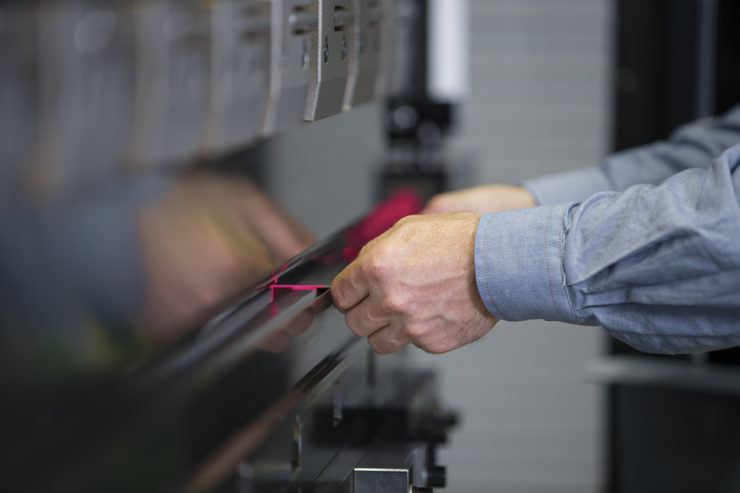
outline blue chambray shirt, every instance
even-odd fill
[[[679,129],[670,140],[610,156],[599,167],[543,177],[524,183],[541,206],[528,209],[483,215],[477,230],[475,245],[476,282],[483,302],[492,314],[504,320],[546,319],[585,325],[601,325],[613,336],[645,352],[680,353],[704,351],[740,345],[740,144],[740,105],[720,119],[698,123]]]

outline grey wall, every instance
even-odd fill
[[[355,109],[347,113],[313,123],[300,130],[280,136],[267,143],[269,165],[266,169],[266,188],[277,201],[305,223],[317,237],[325,236],[345,224],[361,216],[374,202],[374,172],[378,167],[383,156],[385,144],[382,137],[381,108],[379,103],[371,103]]]
[[[501,322],[485,340],[447,355],[431,356],[412,350],[415,360],[439,368],[445,399],[463,412],[463,426],[453,437],[452,447],[442,453],[442,460],[450,467],[450,492],[589,492],[598,490],[601,462],[600,390],[583,379],[584,362],[597,355],[603,342],[601,330],[534,321],[515,324]],[[477,182],[516,182],[538,174],[595,164],[605,152],[608,115],[607,90],[610,12],[610,0],[471,0],[471,97],[464,113],[464,125],[454,143],[455,150],[471,155]],[[372,171],[383,151],[379,128],[380,108],[370,105],[269,142],[272,159],[267,178],[268,187],[280,202],[321,237],[366,210],[372,202]]]

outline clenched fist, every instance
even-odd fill
[[[475,234],[480,215],[472,213],[447,213],[403,218],[384,234],[367,244],[361,251],[357,259],[334,279],[331,290],[335,306],[345,314],[348,327],[358,336],[367,336],[371,347],[380,354],[392,353],[411,343],[430,353],[443,353],[477,340],[486,334],[498,320],[487,311],[479,296],[475,280],[474,265],[474,246]]]

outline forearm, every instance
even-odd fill
[[[543,318],[589,325],[603,325],[611,334],[644,351],[669,353],[698,351],[740,345],[740,207],[738,203],[740,146],[725,154],[706,170],[693,170],[677,175],[659,186],[640,185],[621,193],[598,194],[580,204],[570,203],[484,216],[478,228],[476,243],[476,276],[481,297],[490,311],[497,317],[510,320]]]
[[[538,204],[544,205],[567,201],[581,202],[595,193],[603,191],[624,191],[632,186],[643,183],[657,185],[676,173],[692,168],[707,168],[713,160],[730,147],[740,142],[740,105],[720,118],[692,123],[679,128],[668,140],[611,155],[597,166],[568,172],[543,176],[527,181],[524,185],[534,197]]]

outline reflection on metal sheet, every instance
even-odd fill
[[[148,172],[85,195],[24,202],[0,215],[0,272],[0,371],[0,397],[4,403],[0,418],[0,488],[16,492],[19,482],[60,491],[94,490],[113,481],[131,488],[169,486],[193,473],[186,458],[172,455],[171,469],[161,468],[154,476],[130,473],[144,470],[151,456],[140,456],[159,436],[168,455],[179,442],[162,439],[202,427],[207,436],[184,448],[203,465],[204,484],[215,484],[237,459],[254,451],[263,436],[286,417],[286,413],[319,387],[325,392],[331,375],[339,375],[360,346],[340,321],[327,322],[330,297],[325,288],[364,244],[403,216],[417,211],[422,203],[404,193],[375,209],[367,218],[315,244],[309,234],[284,213],[244,175],[200,171],[172,177]],[[205,419],[201,409],[228,415],[230,406],[241,406],[238,416],[224,417],[228,429],[191,424],[190,419]],[[220,388],[228,382],[250,392],[240,399]],[[229,398],[229,406],[208,402],[211,394]],[[233,446],[224,445],[229,434],[244,426]],[[44,468],[45,475],[32,479],[31,469]],[[265,372],[279,372],[266,388]],[[208,460],[218,447],[225,447],[212,464]],[[78,397],[94,394],[95,406]],[[75,448],[68,450],[69,436],[74,436]],[[295,285],[312,289],[279,289]]]
[[[0,337],[23,338],[24,344],[52,350],[56,359],[64,354],[78,366],[105,364],[105,354],[147,341],[166,340],[204,322],[222,302],[254,282],[271,275],[275,267],[312,244],[310,235],[282,212],[246,178],[198,173],[175,178],[159,175],[144,175],[87,196],[55,199],[33,204],[18,204],[0,218],[5,233],[0,243],[3,259],[3,290],[15,296],[1,300],[5,329]],[[20,350],[5,356],[34,372],[34,367]]]

